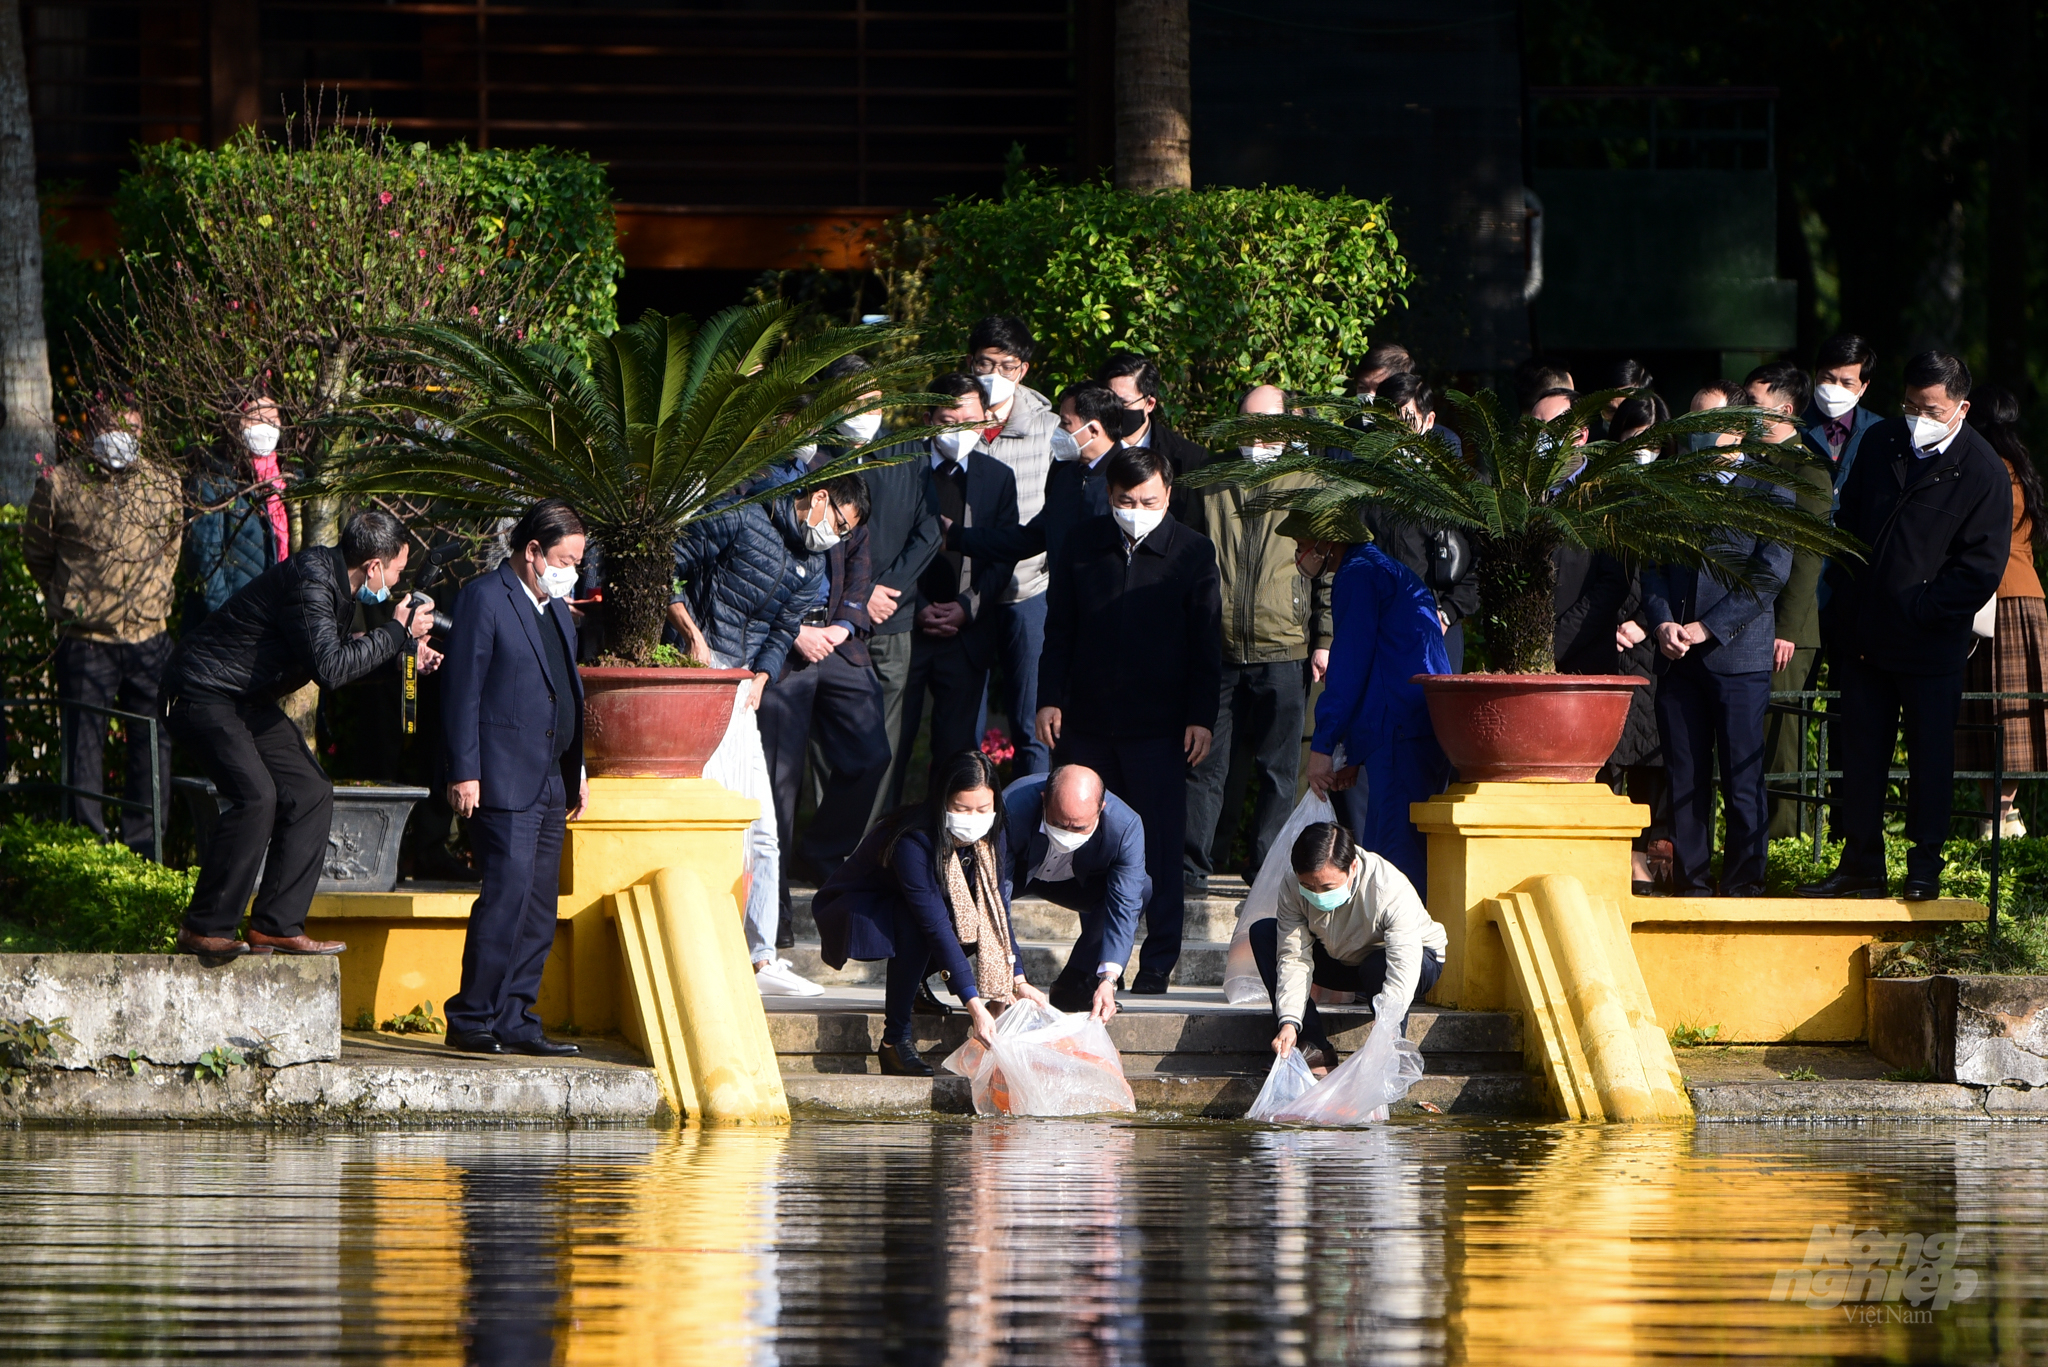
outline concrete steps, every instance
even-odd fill
[[[1180,988],[1162,997],[1132,998],[1109,1027],[1141,1110],[1219,1117],[1239,1117],[1254,1098],[1270,1066],[1271,1016],[1264,1006],[1230,1006],[1218,991]],[[826,999],[769,998],[769,1026],[792,1103],[855,1112],[972,1111],[965,1080],[942,1073],[935,1079],[882,1077],[874,1055],[881,1036],[880,992],[873,987],[836,988]],[[1521,1021],[1514,1013],[1447,1011],[1425,1008],[1411,1014],[1408,1035],[1424,1053],[1426,1076],[1410,1094],[1413,1102],[1428,1102],[1449,1113],[1528,1115],[1541,1101],[1540,1086],[1522,1072]],[[935,1067],[968,1037],[964,1012],[945,1017],[917,1016],[914,1041]],[[1372,1018],[1363,1011],[1335,1007],[1324,1014],[1333,1042],[1346,1054],[1363,1044]]]

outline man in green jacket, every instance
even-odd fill
[[[1236,822],[1222,820],[1227,794],[1256,785],[1247,880],[1254,876],[1288,815],[1295,795],[1311,651],[1326,650],[1331,635],[1328,573],[1310,581],[1295,568],[1294,542],[1275,533],[1283,512],[1245,516],[1248,490],[1214,485],[1193,493],[1188,520],[1216,545],[1222,605],[1224,658],[1220,702],[1211,750],[1189,779],[1184,876],[1189,895],[1206,895],[1208,880],[1233,844]],[[1267,384],[1250,390],[1239,406],[1244,415],[1270,415],[1285,412],[1286,394]],[[1256,461],[1278,458],[1280,447],[1241,447],[1236,455]],[[1308,476],[1288,476],[1261,487],[1261,491],[1306,486]]]

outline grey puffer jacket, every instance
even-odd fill
[[[735,506],[690,526],[675,544],[675,576],[682,588],[671,601],[684,602],[713,652],[746,668],[779,678],[806,609],[815,601],[828,556],[808,550],[789,497],[764,505]]]

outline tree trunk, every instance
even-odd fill
[[[1549,541],[1516,540],[1489,543],[1479,548],[1481,609],[1494,670],[1516,674],[1556,673],[1554,652],[1556,571]]]
[[[652,664],[651,653],[659,643],[671,596],[675,565],[672,554],[665,548],[651,553],[606,554],[606,600],[604,604],[608,651],[626,665],[645,666]]]
[[[20,0],[0,0],[0,410],[0,500],[25,505],[37,476],[36,455],[55,455],[52,388],[43,310],[41,226]]]
[[[1138,190],[1187,189],[1191,187],[1190,151],[1189,0],[1117,0],[1115,14],[1115,184],[1120,188]]]

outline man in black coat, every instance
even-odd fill
[[[1927,351],[1907,363],[1901,417],[1869,428],[1840,496],[1836,525],[1871,547],[1867,562],[1831,558],[1821,627],[1833,685],[1841,691],[1841,768],[1833,818],[1846,844],[1835,874],[1798,890],[1812,897],[1877,897],[1886,894],[1883,810],[1890,761],[1902,712],[1908,765],[1906,833],[1911,843],[1902,896],[1911,901],[1938,897],[1943,845],[1950,827],[1955,728],[1974,615],[1995,593],[2010,553],[2011,483],[2002,459],[1965,421],[1972,376],[1959,357]]]
[[[177,941],[180,951],[202,955],[339,953],[344,944],[309,940],[303,928],[327,850],[333,802],[332,784],[309,753],[303,735],[278,704],[311,680],[331,689],[362,677],[399,654],[409,638],[422,641],[431,629],[433,607],[402,608],[396,617],[357,637],[349,633],[358,602],[389,602],[409,555],[403,527],[389,514],[371,510],[349,520],[338,548],[310,547],[249,582],[178,644],[166,664],[162,687],[168,729],[200,762],[228,804],[202,848],[200,874]],[[425,645],[419,647],[422,671],[437,665],[439,657]],[[234,938],[245,907],[252,912],[246,941]],[[260,869],[263,887],[250,909]]]
[[[1178,959],[1184,910],[1183,857],[1188,767],[1202,762],[1211,745],[1221,687],[1221,607],[1214,545],[1167,512],[1172,465],[1155,450],[1125,448],[1107,457],[1104,477],[1113,514],[1077,525],[1052,567],[1046,641],[1040,664],[1038,730],[1045,743],[1057,746],[1054,763],[1087,765],[1141,817],[1146,833],[1146,864],[1153,887],[1146,911],[1147,930],[1133,992],[1161,994]]]
[[[931,761],[934,769],[953,754],[978,747],[977,725],[990,667],[1000,648],[997,608],[1010,582],[1014,561],[1002,556],[977,556],[943,546],[916,581],[915,596],[898,607],[913,618],[909,666],[902,696],[900,728],[892,741],[894,756],[885,789],[888,807],[901,802],[907,766],[928,692],[932,698]],[[924,474],[942,526],[1014,528],[1018,522],[1015,474],[1007,465],[985,453],[974,452],[986,414],[982,388],[973,377],[955,372],[933,380],[930,391],[953,401],[928,413],[929,424],[943,427],[966,423],[930,438],[928,455],[909,463]]]
[[[1126,352],[1113,353],[1098,371],[1097,382],[1113,392],[1128,411],[1121,445],[1150,448],[1167,457],[1176,481],[1167,508],[1176,519],[1190,523],[1191,492],[1178,485],[1179,477],[1206,464],[1213,457],[1207,449],[1176,432],[1157,409],[1161,377],[1156,363],[1150,358]]]

